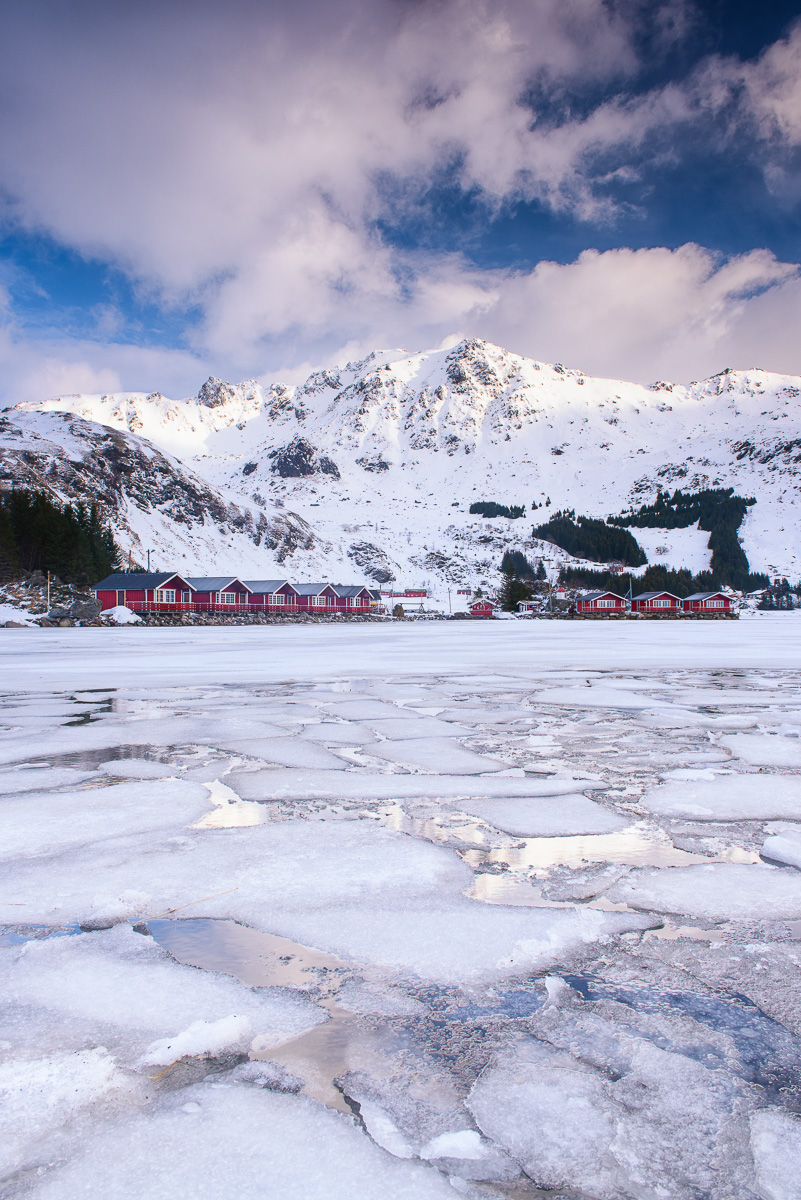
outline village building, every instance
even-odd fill
[[[314,613],[333,612],[337,610],[337,595],[332,585],[323,583],[294,584],[297,595],[297,608],[298,612]]]
[[[684,599],[683,603],[684,611],[704,615],[719,615],[723,613],[728,613],[731,609],[731,599],[721,592],[702,592],[692,594]]]
[[[582,614],[607,614],[612,612],[621,613],[626,611],[627,603],[625,598],[611,591],[604,591],[585,594],[576,600],[576,612]]]
[[[527,599],[529,600],[522,600],[517,602],[518,611],[520,615],[525,615],[540,610],[542,604],[541,600]]]
[[[469,611],[472,616],[479,617],[488,618],[492,617],[497,609],[497,605],[487,598],[482,598],[472,601],[468,606]]]
[[[366,586],[337,584],[332,586],[336,596],[336,607],[341,610],[365,612],[369,610],[372,600],[371,592]]]
[[[123,605],[135,612],[182,611],[191,608],[194,590],[189,580],[173,572],[157,573],[124,573],[109,575],[92,589],[103,611]]]
[[[192,604],[195,611],[217,611],[248,610],[251,591],[244,583],[237,578],[219,576],[217,577],[190,577],[188,581],[193,590]]]
[[[277,612],[295,612],[297,605],[297,590],[288,580],[248,580],[244,581],[250,592],[250,598],[249,603],[251,610]]]
[[[654,591],[642,593],[632,598],[631,603],[631,611],[647,614],[664,615],[677,612],[683,612],[683,604],[682,599],[666,591]]]

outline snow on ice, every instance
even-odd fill
[[[321,629],[4,631],[0,763],[0,1006],[0,1157],[4,1194],[44,1200],[252,1197],[485,1197],[548,1189],[586,1199],[783,1200],[799,1195],[801,1051],[801,766],[796,755],[801,679],[791,666],[795,634],[756,622],[708,629],[550,629],[530,625]]]

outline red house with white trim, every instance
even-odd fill
[[[581,613],[597,613],[620,612],[625,611],[627,606],[625,598],[610,591],[588,593],[578,598],[576,602],[576,612]]]
[[[247,610],[250,597],[250,590],[239,578],[224,577],[191,577],[188,581],[194,590],[193,603],[196,609],[212,611],[222,611]]]
[[[249,604],[251,611],[265,611],[277,613],[285,612],[294,613],[297,609],[297,589],[287,580],[249,580],[244,582],[250,591]]]
[[[337,595],[332,585],[322,583],[294,585],[297,596],[297,611],[311,613],[323,613],[337,611]]]
[[[92,590],[101,606],[101,611],[106,611],[117,606],[125,606],[134,611],[182,611],[191,609],[195,589],[189,580],[174,573],[124,573],[111,575],[98,583]]]
[[[491,618],[498,607],[491,600],[482,598],[473,601],[467,606],[472,616],[487,618]]]
[[[731,611],[731,599],[720,592],[694,593],[683,600],[684,612],[714,615]]]
[[[369,611],[372,600],[371,592],[366,586],[337,584],[331,585],[336,595],[336,605],[337,611],[349,613],[363,613]]]
[[[647,614],[657,614],[683,612],[683,604],[682,599],[666,591],[653,591],[639,594],[631,599],[631,612],[639,612]]]

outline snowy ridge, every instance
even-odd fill
[[[601,518],[654,498],[657,488],[733,486],[739,494],[758,498],[740,532],[753,569],[798,576],[801,554],[793,505],[798,504],[798,462],[801,458],[800,378],[760,371],[727,371],[689,386],[658,382],[650,386],[588,377],[579,371],[523,358],[484,341],[466,340],[451,348],[409,355],[401,351],[376,351],[362,361],[316,373],[300,386],[207,380],[196,397],[178,401],[147,393],[60,397],[22,410],[70,413],[151,442],[228,502],[261,513],[285,506],[309,524],[328,564],[353,574],[355,565],[373,582],[426,583],[436,591],[450,585],[492,583],[503,548],[516,546],[536,555],[545,549],[555,566],[564,555],[531,543],[531,525],[546,516],[530,508],[551,499],[551,511],[565,506]],[[654,531],[648,560],[700,569],[708,564],[707,535],[686,531]],[[527,506],[527,518],[484,520],[469,515],[470,502],[488,499]],[[292,569],[308,574],[323,563],[296,551]],[[230,566],[230,559],[205,557],[203,569]]]

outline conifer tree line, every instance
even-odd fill
[[[628,566],[637,567],[645,564],[647,560],[645,553],[635,539],[627,530],[613,526],[603,520],[581,516],[577,517],[573,509],[554,513],[547,522],[533,528],[533,537],[549,541],[576,557],[598,562],[618,561]]]
[[[7,493],[0,493],[0,579],[8,580],[31,574],[35,571],[50,572],[66,582],[81,586],[91,585],[119,567],[121,555],[109,525],[102,521],[96,505],[87,506],[81,502],[60,504],[41,491],[15,489]]]

